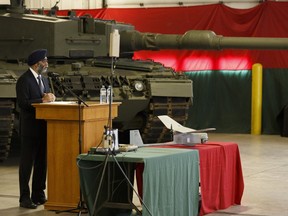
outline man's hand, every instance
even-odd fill
[[[56,98],[54,94],[50,93],[44,93],[44,94],[42,98],[42,102],[45,103],[50,102],[54,102]]]

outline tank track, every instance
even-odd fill
[[[149,107],[146,113],[147,120],[144,127],[141,131],[142,138],[144,143],[158,143],[171,141],[173,138],[171,129],[167,129],[157,116],[162,115],[168,115],[180,124],[184,125],[188,117],[188,111],[191,104],[191,99],[182,97],[183,98],[175,97],[152,97]]]
[[[11,141],[13,129],[14,120],[14,116],[13,112],[15,105],[14,107],[14,102],[11,100],[7,100],[3,99],[1,100],[0,101],[0,162],[6,160],[9,154],[10,149],[11,145]]]

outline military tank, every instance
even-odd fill
[[[49,77],[51,88],[58,100],[77,100],[62,87],[64,85],[85,101],[99,101],[99,94],[101,86],[113,86],[113,100],[120,102],[118,117],[113,120],[113,128],[118,128],[124,139],[125,133],[131,129],[139,129],[145,143],[151,143],[167,141],[171,139],[170,130],[165,128],[156,116],[165,114],[170,116],[183,125],[188,117],[188,110],[192,103],[193,93],[192,81],[181,74],[156,62],[148,60],[132,60],[133,52],[139,50],[182,49],[223,49],[227,48],[240,49],[288,49],[288,39],[258,38],[228,38],[216,35],[213,31],[189,31],[182,35],[168,35],[138,32],[133,25],[117,22],[113,20],[104,20],[94,19],[89,16],[77,17],[71,12],[65,17],[58,17],[55,9],[46,15],[40,9],[36,15],[24,8],[22,0],[11,0],[11,5],[0,7],[0,27],[5,30],[0,33],[0,127],[0,160],[7,158],[10,146],[12,132],[17,132],[17,123],[18,117],[15,87],[18,78],[28,67],[26,63],[27,57],[34,49],[44,48],[48,50],[49,68],[50,73],[58,75]],[[110,34],[116,30],[120,33],[120,58],[109,58]]]
[[[51,88],[58,100],[78,100],[63,88],[62,84],[71,90],[85,101],[99,101],[99,94],[101,86],[113,86],[113,101],[121,102],[117,118],[113,120],[113,127],[119,129],[120,139],[124,139],[127,131],[131,129],[141,129],[144,141],[148,143],[170,140],[170,135],[156,117],[161,114],[168,114],[183,124],[187,118],[187,113],[192,97],[192,82],[183,75],[176,73],[172,68],[168,68],[159,63],[151,61],[138,61],[132,60],[133,50],[143,49],[136,42],[135,49],[129,40],[139,40],[133,25],[121,23],[112,20],[102,20],[94,19],[88,16],[82,17],[75,17],[72,13],[66,17],[57,17],[55,11],[49,12],[50,16],[42,15],[42,11],[34,14],[24,8],[22,1],[11,1],[11,6],[2,7],[0,13],[0,23],[1,29],[7,29],[0,32],[0,95],[1,101],[0,106],[1,124],[0,128],[1,134],[0,160],[4,160],[8,155],[12,133],[16,131],[17,137],[18,113],[15,88],[18,77],[27,70],[26,58],[35,49],[43,48],[48,49],[49,71],[60,76],[49,78]],[[119,31],[121,40],[120,57],[114,60],[109,57],[109,43],[110,33],[117,29]],[[156,47],[152,47],[148,44],[146,49],[159,49]],[[180,89],[175,93],[173,89]]]

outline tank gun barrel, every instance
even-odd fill
[[[253,37],[225,37],[220,35],[216,35],[213,31],[205,30],[194,30],[188,31],[182,35],[170,34],[146,33],[142,33],[134,30],[132,31],[125,31],[120,33],[121,36],[120,39],[121,52],[127,52],[141,50],[150,50],[173,49],[183,49],[210,50],[233,49],[264,49],[271,50],[275,49],[279,50],[284,49],[288,49],[288,38],[275,38]]]

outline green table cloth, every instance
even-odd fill
[[[142,148],[138,148],[137,151],[121,153],[116,155],[115,158],[119,163],[133,184],[134,169],[127,174],[127,165],[133,165],[133,168],[140,163],[144,163],[143,182],[143,201],[147,207],[147,209],[142,204],[142,212],[143,216],[147,216],[151,215],[156,216],[197,216],[198,212],[199,192],[199,156],[197,150],[176,149],[154,148]],[[105,155],[80,154],[77,159],[77,163],[79,168],[81,188],[90,216],[94,213],[94,203],[104,162]],[[97,201],[97,208],[101,206],[101,202],[105,202],[106,198],[108,192],[113,194],[113,202],[127,202],[127,196],[132,194],[127,194],[127,182],[114,160],[112,156],[108,156],[108,164],[110,165],[109,172],[111,176],[110,182],[106,181],[106,176],[103,182],[99,197]],[[96,214],[99,215],[122,215],[125,211],[128,216],[131,212],[118,209],[103,209]],[[110,183],[111,188],[110,192],[105,189]]]

